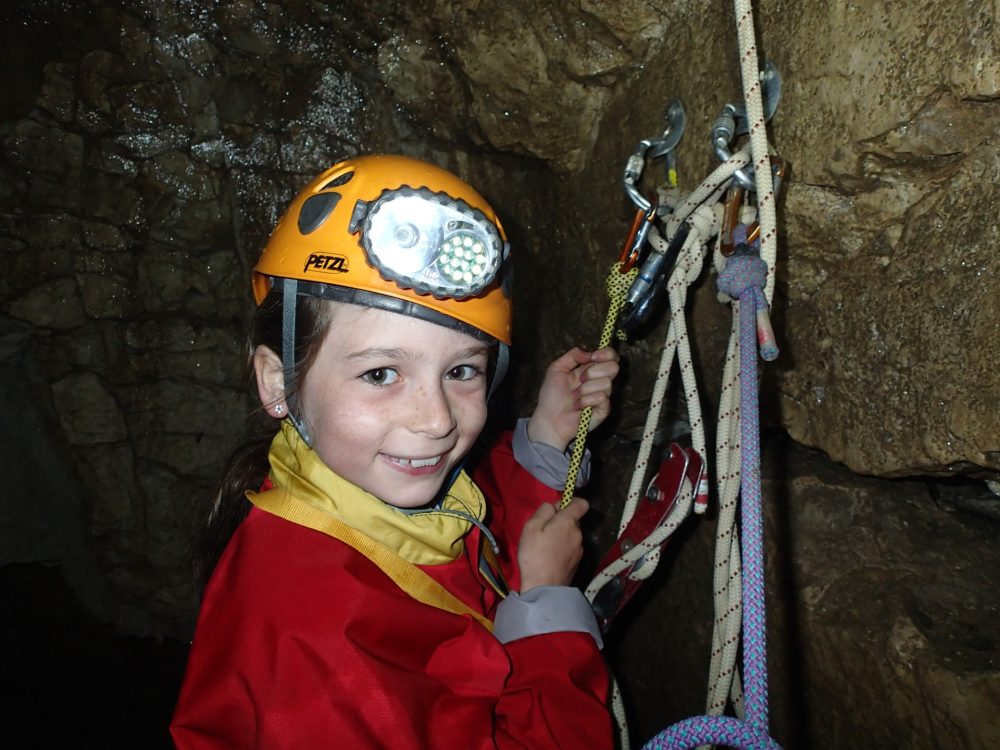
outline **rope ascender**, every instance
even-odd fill
[[[655,568],[669,536],[692,511],[704,512],[708,497],[706,439],[685,317],[687,289],[700,277],[709,242],[715,237],[714,260],[721,300],[732,304],[733,324],[724,369],[716,434],[715,475],[719,503],[713,595],[715,614],[706,716],[687,719],[667,728],[644,747],[654,750],[678,750],[716,743],[744,750],[781,747],[768,735],[766,649],[757,367],[758,342],[763,360],[772,361],[778,354],[768,316],[768,303],[773,294],[776,251],[775,189],[784,173],[784,163],[770,153],[765,126],[780,99],[780,78],[772,64],[759,73],[750,0],[735,0],[745,107],[728,103],[712,127],[712,144],[722,163],[690,195],[679,195],[674,150],[684,129],[684,110],[676,101],[666,112],[667,128],[660,138],[641,141],[625,168],[624,185],[637,210],[633,227],[607,282],[611,303],[599,346],[609,346],[616,326],[622,339],[648,318],[654,296],[667,292],[670,320],[617,539],[586,591],[603,630]],[[646,481],[673,360],[677,359],[690,423],[692,448],[670,445],[652,480]],[[667,159],[667,179],[654,205],[635,188],[648,157]],[[571,499],[590,421],[590,409],[583,410],[561,506]],[[624,750],[629,742],[620,691],[613,684],[613,705]],[[749,135],[748,143],[732,154],[728,145],[738,135]],[[743,679],[735,667],[742,633]],[[741,512],[742,548],[736,530],[737,508]],[[624,270],[631,270],[631,284],[623,294]],[[645,245],[649,250],[640,267],[629,269],[641,256]],[[737,716],[722,716],[727,704],[731,704]],[[756,195],[756,206],[743,202],[750,193]]]

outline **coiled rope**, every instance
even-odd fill
[[[678,359],[692,430],[692,444],[703,457],[707,452],[704,424],[701,417],[700,400],[687,331],[685,312],[688,289],[701,276],[709,242],[718,235],[722,218],[722,207],[719,201],[735,172],[749,164],[749,154],[745,148],[738,151],[714,170],[692,194],[675,209],[673,222],[667,226],[668,238],[663,238],[655,225],[650,227],[648,241],[663,251],[683,222],[687,220],[690,229],[668,282],[668,291],[671,319],[665,338],[658,371],[618,533],[622,533],[634,515],[645,486],[649,461],[654,449],[654,439],[669,383],[673,360]],[[685,483],[676,503],[663,523],[643,540],[637,540],[634,546],[597,574],[584,592],[591,601],[609,580],[641,559],[642,563],[628,575],[631,580],[645,579],[655,571],[659,558],[660,546],[690,513],[698,490]],[[612,706],[619,730],[620,747],[625,750],[630,746],[624,708],[617,683],[613,683]],[[575,486],[577,469],[572,464],[566,487]]]
[[[740,637],[742,584],[740,546],[736,526],[740,477],[739,408],[739,351],[738,316],[734,315],[724,368],[717,427],[716,456],[716,479],[719,490],[719,517],[716,536],[716,560],[713,581],[713,596],[715,615],[706,712],[710,715],[721,715],[729,699],[739,717],[743,715],[742,687],[735,666]],[[751,0],[734,0],[744,97],[747,112],[750,151],[753,156],[758,208],[757,219],[760,226],[760,255],[768,267],[763,296],[769,305],[773,295],[777,246],[776,212],[756,43]],[[721,273],[725,260],[717,249],[714,259],[715,269]]]

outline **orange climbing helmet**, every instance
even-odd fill
[[[431,164],[408,157],[380,155],[347,159],[326,170],[297,195],[272,234],[253,272],[253,291],[258,304],[276,287],[291,296],[304,294],[372,306],[419,317],[464,330],[472,329],[509,346],[511,338],[511,303],[509,283],[509,248],[504,231],[491,206],[471,187],[452,173]]]

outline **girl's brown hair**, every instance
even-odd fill
[[[259,489],[269,472],[268,451],[273,438],[280,426],[280,421],[268,415],[262,405],[249,414],[245,433],[228,458],[218,492],[210,502],[205,503],[197,514],[197,527],[195,533],[195,567],[201,586],[205,584],[232,535],[249,512],[251,505],[245,496],[246,491]],[[290,410],[297,407],[297,388],[314,360],[332,317],[330,303],[312,296],[298,296],[296,303],[295,375],[293,384],[286,384],[285,400]],[[282,293],[271,291],[255,312],[248,340],[248,358],[249,384],[255,383],[252,359],[256,346],[266,346],[279,355],[282,351]]]

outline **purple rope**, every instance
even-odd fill
[[[780,750],[780,745],[768,735],[767,673],[766,662],[766,625],[761,478],[760,473],[760,439],[757,368],[756,310],[765,302],[763,292],[767,271],[766,263],[744,244],[731,256],[718,280],[719,290],[739,301],[741,480],[741,500],[743,591],[742,596],[743,668],[745,719],[723,716],[693,717],[674,724],[649,741],[642,750],[685,750],[707,744],[717,744],[744,750]]]

